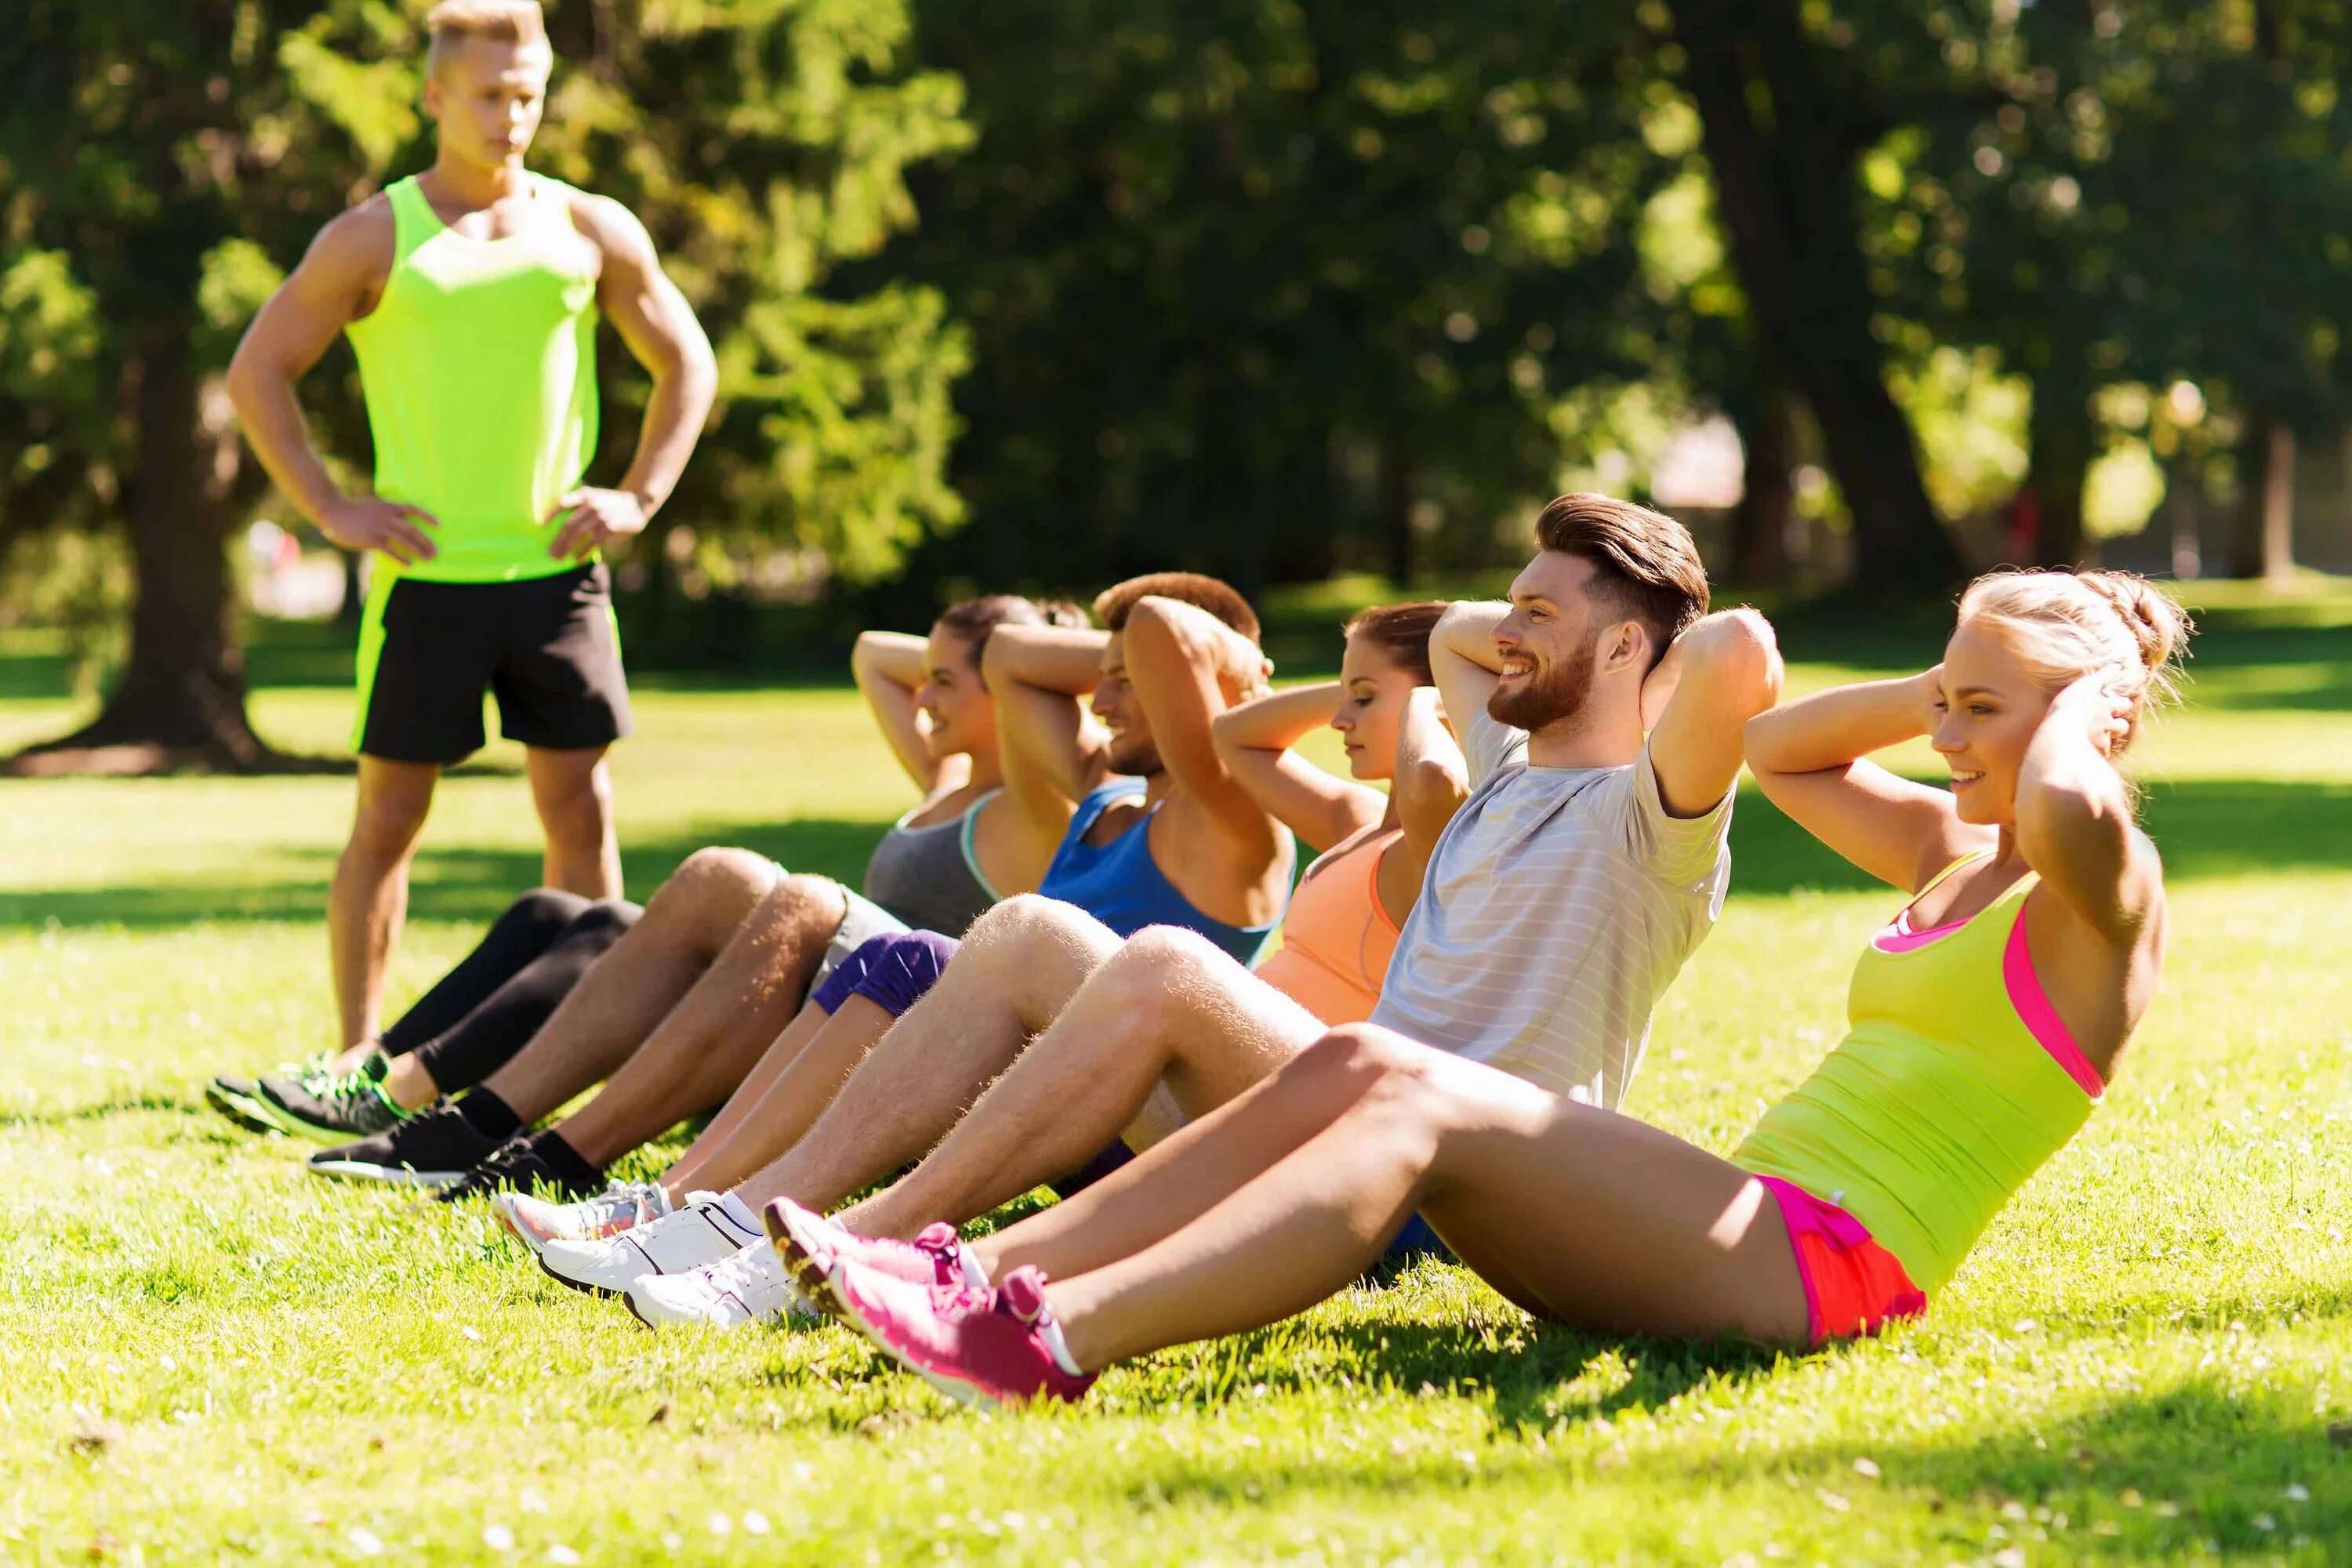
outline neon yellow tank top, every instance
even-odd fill
[[[595,281],[568,216],[569,186],[534,174],[535,195],[557,212],[520,233],[491,241],[470,238],[442,225],[412,176],[388,188],[396,230],[395,258],[376,310],[346,329],[357,354],[375,448],[377,494],[425,509],[439,521],[435,558],[398,571],[404,576],[444,582],[492,582],[551,575],[572,565],[548,556],[554,530],[547,516],[556,499],[579,482],[595,442],[598,408],[594,373]]]
[[[1849,993],[1849,1033],[1801,1085],[1768,1110],[1731,1157],[1741,1169],[1785,1180],[1852,1213],[1925,1292],[1941,1289],[1989,1222],[2042,1163],[2084,1124],[2094,1104],[2097,1079],[2045,1000],[2026,950],[2021,916],[2037,878],[2028,875],[1979,914],[1939,935],[1891,929],[1874,941],[1855,968]]]

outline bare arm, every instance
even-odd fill
[[[1417,882],[1425,872],[1438,838],[1466,797],[1468,768],[1461,749],[1448,724],[1438,689],[1421,686],[1410,694],[1399,731],[1391,791],[1412,878]]]
[[[925,678],[926,639],[906,634],[870,629],[860,635],[855,646],[851,664],[853,677],[895,758],[920,790],[930,791],[940,783],[940,765],[933,761],[926,742],[928,726],[913,695]]]
[[[1381,819],[1388,804],[1380,792],[1337,777],[1291,750],[1300,739],[1328,723],[1345,695],[1339,681],[1314,683],[1256,698],[1218,714],[1212,725],[1215,752],[1228,773],[1254,799],[1319,854]]]
[[[1263,692],[1268,667],[1259,647],[1203,610],[1180,601],[1148,595],[1135,605],[1125,626],[1124,644],[1127,676],[1150,722],[1154,745],[1173,780],[1201,804],[1219,827],[1236,839],[1262,840],[1270,829],[1267,811],[1234,777],[1219,756],[1213,737],[1213,722],[1227,709]]]
[[[2118,706],[2095,674],[2074,682],[2053,701],[2029,746],[2019,773],[2016,805],[2016,843],[2025,860],[2069,909],[2116,950],[2119,956],[2129,952],[2162,903],[2161,868],[2153,846],[2135,826],[2129,792],[2106,754],[2104,737],[2119,724]]]
[[[1770,622],[1752,609],[1738,609],[1706,616],[1679,637],[1644,684],[1643,711],[1659,711],[1648,744],[1662,802],[1669,814],[1683,818],[1699,817],[1715,807],[1736,783],[1742,761],[1742,726],[1777,702],[1784,674]]]
[[[1451,605],[1432,632],[1429,647],[1433,676],[1446,712],[1457,715],[1483,713],[1497,685],[1502,663],[1493,642],[1495,629],[1509,612],[1509,605],[1499,602],[1461,601]]]
[[[1073,805],[1106,776],[1099,731],[1088,724],[1080,703],[1097,686],[1107,634],[1097,630],[1035,626],[999,626],[991,632],[981,663],[997,714],[1001,763],[1006,795],[1019,818],[1035,833],[1059,836],[1067,825]]]
[[[348,497],[337,487],[310,437],[294,388],[346,326],[373,310],[395,252],[390,205],[379,197],[331,221],[319,233],[300,263],[257,312],[236,350],[226,378],[226,389],[248,443],[285,499],[335,542],[351,550],[381,550],[404,564],[431,559],[436,552],[427,531],[436,520],[420,508],[378,499]]]
[[[557,560],[580,557],[615,535],[639,532],[673,490],[703,429],[717,389],[716,358],[686,299],[662,270],[650,237],[633,214],[609,198],[588,196],[572,201],[573,221],[604,256],[596,302],[653,382],[634,458],[616,489],[578,489],[559,499],[555,510],[571,512],[549,550]]]
[[[1952,859],[1991,842],[1991,832],[1960,823],[1948,792],[1904,779],[1867,759],[1870,754],[1927,733],[1929,705],[1940,696],[1940,667],[1920,676],[1865,682],[1836,688],[1761,713],[1745,726],[1748,762],[1769,799],[1847,860],[1904,891],[1916,891]]]

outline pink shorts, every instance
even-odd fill
[[[1873,1331],[1887,1321],[1919,1315],[1928,1301],[1894,1255],[1872,1238],[1868,1229],[1845,1210],[1778,1177],[1758,1176],[1775,1196],[1788,1231],[1806,1298],[1811,1342],[1815,1345]]]

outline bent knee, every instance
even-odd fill
[[[713,847],[698,850],[684,861],[656,893],[656,899],[708,898],[716,895],[758,898],[773,887],[782,872],[774,863],[747,849]]]
[[[1367,1023],[1355,1023],[1334,1027],[1317,1039],[1297,1059],[1303,1070],[1341,1073],[1370,1081],[1422,1078],[1431,1050],[1389,1029]]]
[[[1228,955],[1194,931],[1180,928],[1153,925],[1128,939],[1102,967],[1097,977],[1102,984],[1117,987],[1145,1006],[1160,1000],[1176,1001],[1199,994],[1203,987],[1213,987],[1229,975],[1246,973]]]
[[[1076,906],[1036,893],[1022,893],[1004,900],[982,913],[964,934],[964,943],[986,945],[1034,941],[1042,937],[1060,942],[1081,940],[1097,931],[1108,938],[1108,928]]]
[[[520,925],[544,930],[561,930],[596,907],[585,897],[561,889],[538,888],[523,895],[515,901],[501,919]]]

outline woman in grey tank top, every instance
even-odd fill
[[[873,630],[859,637],[851,665],[857,685],[898,763],[925,795],[922,802],[893,824],[870,858],[863,887],[866,898],[911,927],[956,936],[999,898],[1034,889],[1046,866],[1033,856],[997,850],[983,829],[1002,781],[994,706],[981,674],[981,658],[990,633],[999,625],[1083,625],[1083,615],[1066,603],[1042,605],[1015,595],[992,595],[957,603],[941,615],[927,638]]]

